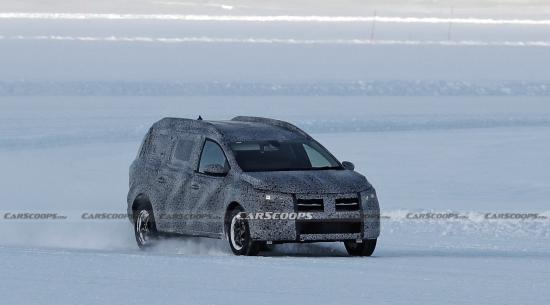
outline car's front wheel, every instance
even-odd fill
[[[377,239],[366,239],[368,240],[364,240],[360,243],[355,242],[357,241],[345,241],[344,244],[347,251],[349,255],[354,256],[371,256],[374,251],[376,247]]]
[[[229,222],[227,229],[227,233],[230,246],[232,252],[236,255],[242,255],[253,256],[258,254],[260,246],[258,242],[252,240],[250,236],[250,231],[247,219],[246,219],[244,211],[241,207],[237,207],[231,211],[228,218]]]
[[[144,249],[149,247],[153,245],[157,238],[158,234],[155,223],[153,213],[151,208],[147,206],[142,206],[137,209],[134,214],[134,231],[137,244],[140,249]]]

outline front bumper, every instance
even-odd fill
[[[309,212],[306,217],[298,217],[294,219],[262,219],[254,218],[249,220],[249,226],[252,239],[260,241],[287,242],[300,242],[333,241],[376,239],[380,233],[380,211],[378,201],[374,189],[354,195],[359,197],[362,206],[357,211],[337,211],[333,203],[335,198],[347,196],[351,194],[298,195],[310,198],[322,198],[325,203],[322,210]],[[261,205],[262,209],[252,213],[294,213],[299,216],[303,213],[297,209],[297,195],[291,195],[287,199]]]

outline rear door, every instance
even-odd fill
[[[189,206],[184,203],[186,194],[189,187],[190,181],[197,161],[195,156],[199,154],[200,148],[201,137],[194,134],[181,134],[174,141],[174,145],[169,160],[163,169],[162,176],[165,177],[168,188],[165,213],[159,216],[167,227],[167,231],[172,232],[181,233],[188,228]]]

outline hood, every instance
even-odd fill
[[[286,193],[350,193],[359,192],[371,187],[365,177],[353,171],[347,170],[312,170],[310,171],[284,171],[262,172],[247,172],[243,173],[243,179],[248,182],[256,189],[267,191]]]

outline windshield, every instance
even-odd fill
[[[238,164],[242,170],[246,172],[263,171],[281,171],[302,170],[341,169],[339,162],[325,149],[317,143],[313,141],[245,141],[241,142],[235,142],[230,145]]]

